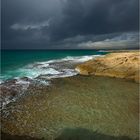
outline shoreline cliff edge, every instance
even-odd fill
[[[105,76],[119,78],[128,79],[126,80],[131,80],[137,83],[140,83],[140,51],[131,51],[133,52],[127,51],[129,52],[115,52],[104,55],[106,56],[96,58],[92,60],[90,60],[79,65],[75,68],[77,72],[81,75],[88,75]]]

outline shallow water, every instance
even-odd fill
[[[133,139],[138,138],[138,130],[139,96],[139,85],[130,81],[126,81],[122,79],[118,79],[102,77],[75,76],[73,77],[56,79],[51,81],[51,86],[43,86],[31,85],[26,92],[26,96],[15,102],[8,105],[2,112],[2,131],[9,134],[14,135],[29,136],[39,138],[56,139],[58,138],[66,140],[71,139],[82,139],[86,140],[88,136],[91,138],[90,135],[100,139],[129,139],[127,138]],[[76,136],[76,138],[71,136],[75,135],[80,135],[83,137]],[[86,135],[82,136],[84,132]]]

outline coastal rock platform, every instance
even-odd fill
[[[84,63],[77,66],[76,69],[79,73],[79,74],[84,75],[90,75],[107,76],[111,77],[122,78],[132,80],[138,83],[139,83],[140,79],[139,73],[140,61],[140,52],[133,51],[131,52],[126,52],[110,53],[106,55],[103,57],[99,57],[92,60],[90,60]]]

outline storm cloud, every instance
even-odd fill
[[[109,49],[134,48],[138,48],[138,42],[139,20],[139,0],[2,0],[2,48],[5,49]]]

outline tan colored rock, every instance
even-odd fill
[[[95,59],[91,60],[77,66],[76,69],[79,73],[79,74],[84,75],[92,75],[107,76],[112,77],[123,78],[133,80],[136,82],[139,82],[140,76],[139,77],[140,59],[140,52],[120,52],[118,53],[112,53],[108,54],[103,57],[99,57]]]
[[[136,73],[134,77],[134,79],[136,83],[140,83],[140,70],[137,72]]]

